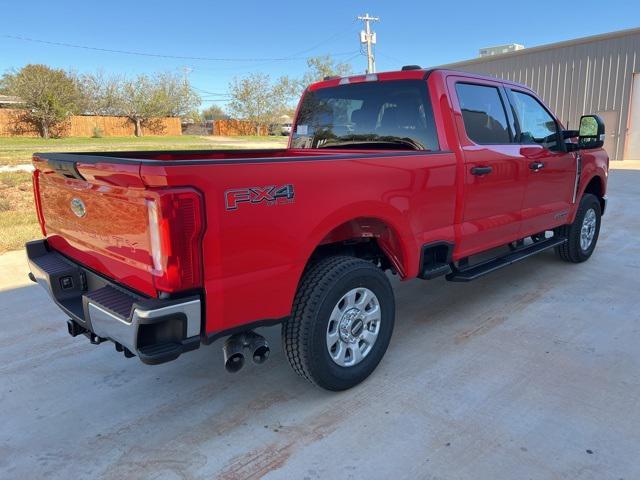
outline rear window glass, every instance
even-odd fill
[[[292,147],[297,148],[358,148],[439,150],[434,120],[425,82],[412,80],[398,81],[365,82],[320,89],[306,93],[300,106],[295,130],[292,136]]]
[[[466,132],[469,139],[478,144],[506,144],[511,142],[505,110],[497,88],[489,86],[461,83],[457,83],[456,88]]]

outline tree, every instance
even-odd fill
[[[329,55],[308,58],[307,62],[308,70],[301,79],[283,76],[272,82],[269,76],[265,74],[255,73],[241,79],[235,78],[228,87],[232,99],[229,104],[229,110],[233,117],[255,122],[258,135],[262,126],[280,123],[281,116],[290,115],[303,90],[310,84],[331,75],[348,75],[351,71],[351,65],[343,63],[336,63]]]
[[[302,81],[304,88],[312,83],[323,80],[325,77],[332,76],[349,76],[352,72],[352,65],[345,63],[338,63],[329,55],[319,56],[307,58],[307,64],[308,70],[304,75]]]
[[[158,117],[171,116],[176,117],[193,111],[200,103],[200,99],[188,83],[176,75],[168,73],[158,74],[154,79],[144,74],[132,79],[125,79],[119,82],[115,95],[114,110],[119,114],[127,117],[135,124],[135,136],[142,136],[144,127],[153,127],[157,121]]]
[[[26,108],[23,119],[36,127],[42,137],[49,138],[53,127],[62,123],[71,115],[77,112],[81,103],[81,95],[77,78],[62,69],[53,69],[44,65],[30,64],[17,71],[4,74],[0,81],[0,87],[6,94],[18,96],[24,101]]]
[[[212,105],[202,111],[201,115],[204,120],[214,120],[225,119],[229,117],[225,112],[220,106],[216,105]]]
[[[101,72],[94,74],[86,74],[79,77],[79,85],[81,97],[80,111],[85,114],[96,115],[118,115],[117,106],[118,90],[123,79],[118,76],[106,76]]]
[[[229,87],[231,98],[229,105],[229,109],[234,117],[256,123],[256,134],[259,135],[262,126],[266,126],[273,120],[274,114],[274,99],[272,98],[273,90],[270,78],[267,74],[254,73],[242,79],[234,78]]]

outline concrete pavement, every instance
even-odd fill
[[[250,365],[234,376],[222,368],[221,342],[185,355],[172,363],[151,367],[116,353],[110,343],[92,347],[86,339],[67,336],[64,316],[41,289],[28,281],[22,252],[0,255],[0,479],[136,478],[307,479],[635,479],[640,478],[640,219],[640,172],[635,164],[625,164],[611,173],[609,210],[605,216],[599,244],[590,262],[579,265],[565,264],[548,252],[467,285],[436,281],[394,282],[398,308],[395,333],[390,347],[378,370],[362,385],[344,393],[330,393],[315,388],[294,374],[281,351],[278,327],[262,330],[273,346],[271,359],[263,366]]]

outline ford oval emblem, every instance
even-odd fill
[[[84,217],[86,214],[86,208],[84,203],[81,199],[77,198],[72,198],[70,207],[73,213],[78,217]]]

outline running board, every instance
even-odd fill
[[[553,237],[541,242],[534,243],[518,250],[473,266],[462,269],[453,269],[452,273],[448,274],[445,278],[449,281],[458,282],[468,282],[527,258],[541,252],[565,243],[568,240],[564,237]]]

